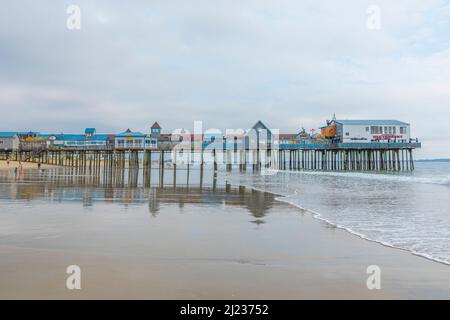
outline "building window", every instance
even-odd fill
[[[366,132],[369,132],[370,130],[370,128],[368,127],[366,127]]]
[[[395,136],[396,132],[396,127],[394,125],[393,129],[393,133]]]
[[[371,132],[371,134],[382,134],[382,127],[375,126],[371,126],[370,128]]]
[[[348,136],[351,134],[348,132],[346,132],[345,135]]]
[[[400,127],[400,134],[406,134],[406,127]]]

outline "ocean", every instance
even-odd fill
[[[384,245],[409,251],[414,254],[439,262],[450,265],[450,162],[417,162],[415,172],[391,173],[336,172],[290,171],[264,171],[260,174],[232,172],[225,174],[221,177],[235,184],[244,185],[279,195],[277,199],[306,210],[315,217],[367,240],[375,241]]]

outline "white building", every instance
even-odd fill
[[[330,126],[336,125],[336,138],[339,142],[348,143],[360,143],[383,142],[410,142],[410,124],[396,120],[332,120]]]
[[[20,141],[17,133],[15,132],[0,132],[0,150],[5,151],[14,151],[18,149],[19,149],[19,145]]]

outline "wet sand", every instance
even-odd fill
[[[196,190],[154,190],[150,194],[150,205],[144,201],[96,202],[90,207],[81,207],[78,202],[68,201],[33,203],[16,211],[10,202],[1,206],[0,249],[0,299],[104,299],[357,299],[407,299],[414,298],[437,299],[450,298],[450,267],[402,251],[364,240],[315,219],[308,213],[286,204],[275,201],[272,195],[252,191],[244,195]],[[80,265],[82,272],[82,290],[66,290],[66,267],[73,264]],[[368,290],[366,268],[370,265],[378,265],[381,269],[381,290]]]

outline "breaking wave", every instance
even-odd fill
[[[277,170],[265,170],[262,176],[248,175],[238,177],[238,183],[257,190],[274,194],[277,200],[296,207],[309,213],[316,219],[323,221],[332,226],[346,231],[363,239],[389,247],[407,251],[415,255],[450,266],[450,214],[450,207],[448,203],[450,180],[449,168],[436,166],[435,170],[426,171],[421,168],[413,173],[400,174],[355,172],[329,172]],[[341,190],[334,191],[337,185],[345,186],[346,193],[339,197]],[[385,184],[388,182],[399,182],[399,185]],[[298,175],[305,175],[305,179],[297,179]],[[330,177],[339,177],[339,181],[327,178]],[[316,196],[315,192],[323,192],[321,196]],[[395,194],[389,188],[395,188]],[[374,182],[367,183],[369,179]]]

